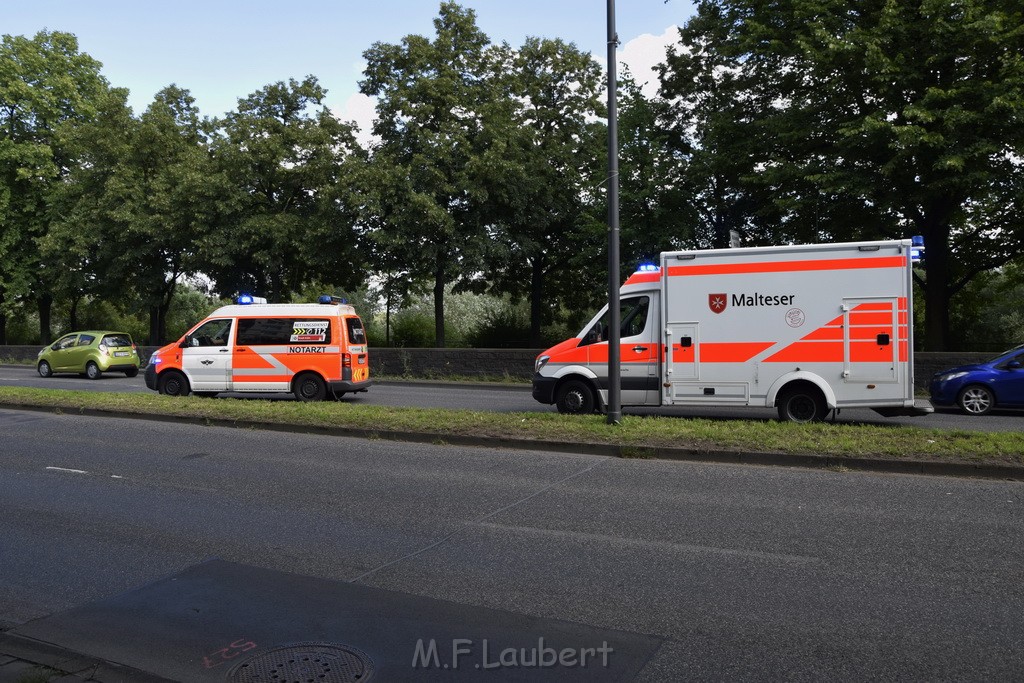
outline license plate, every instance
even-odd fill
[[[114,356],[119,357],[126,357],[131,355],[131,353],[126,351],[118,351],[114,353]]]

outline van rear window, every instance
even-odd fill
[[[327,319],[301,318],[244,318],[238,320],[237,344],[245,346],[306,344],[307,345],[328,345],[331,340],[331,321]]]
[[[365,344],[366,342],[365,332],[360,319],[356,317],[348,317],[346,321],[350,343],[355,344]]]

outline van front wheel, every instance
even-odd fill
[[[595,408],[595,399],[593,391],[589,384],[581,380],[570,380],[561,385],[558,389],[556,397],[556,405],[559,412],[563,414],[588,414],[593,412]]]
[[[187,378],[178,371],[170,370],[160,374],[158,381],[158,393],[170,396],[188,396],[190,392],[190,387]]]
[[[327,390],[326,385],[323,380],[319,375],[312,373],[305,373],[298,376],[294,382],[293,388],[293,392],[297,400],[306,402],[313,401],[321,401],[325,399]]]

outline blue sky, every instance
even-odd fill
[[[431,35],[441,0],[308,0],[301,2],[254,0],[239,2],[184,0],[168,3],[139,0],[27,0],[5,2],[0,25],[0,33],[31,36],[45,28],[73,33],[78,37],[80,50],[103,62],[102,74],[115,86],[130,88],[129,102],[137,114],[146,108],[157,91],[173,82],[191,91],[202,114],[216,117],[235,108],[237,100],[272,82],[315,75],[329,91],[327,105],[343,118],[364,121],[372,112],[372,103],[357,95],[363,62],[361,53],[377,41],[394,43],[410,33]],[[526,36],[562,38],[593,54],[604,64],[606,52],[606,0],[461,0],[460,5],[476,10],[478,26],[494,41],[519,46]],[[644,72],[664,56],[664,46],[676,33],[667,29],[684,24],[694,11],[690,0],[619,0],[616,4],[616,25],[621,43],[620,60]]]

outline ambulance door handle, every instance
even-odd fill
[[[244,352],[247,350],[244,348],[237,348],[236,347],[235,352],[239,353]]]
[[[637,346],[632,347],[632,350],[637,353],[644,352],[642,351],[647,351],[647,347],[637,345]]]
[[[230,351],[230,349],[223,348],[218,350],[219,353],[229,353]]]

